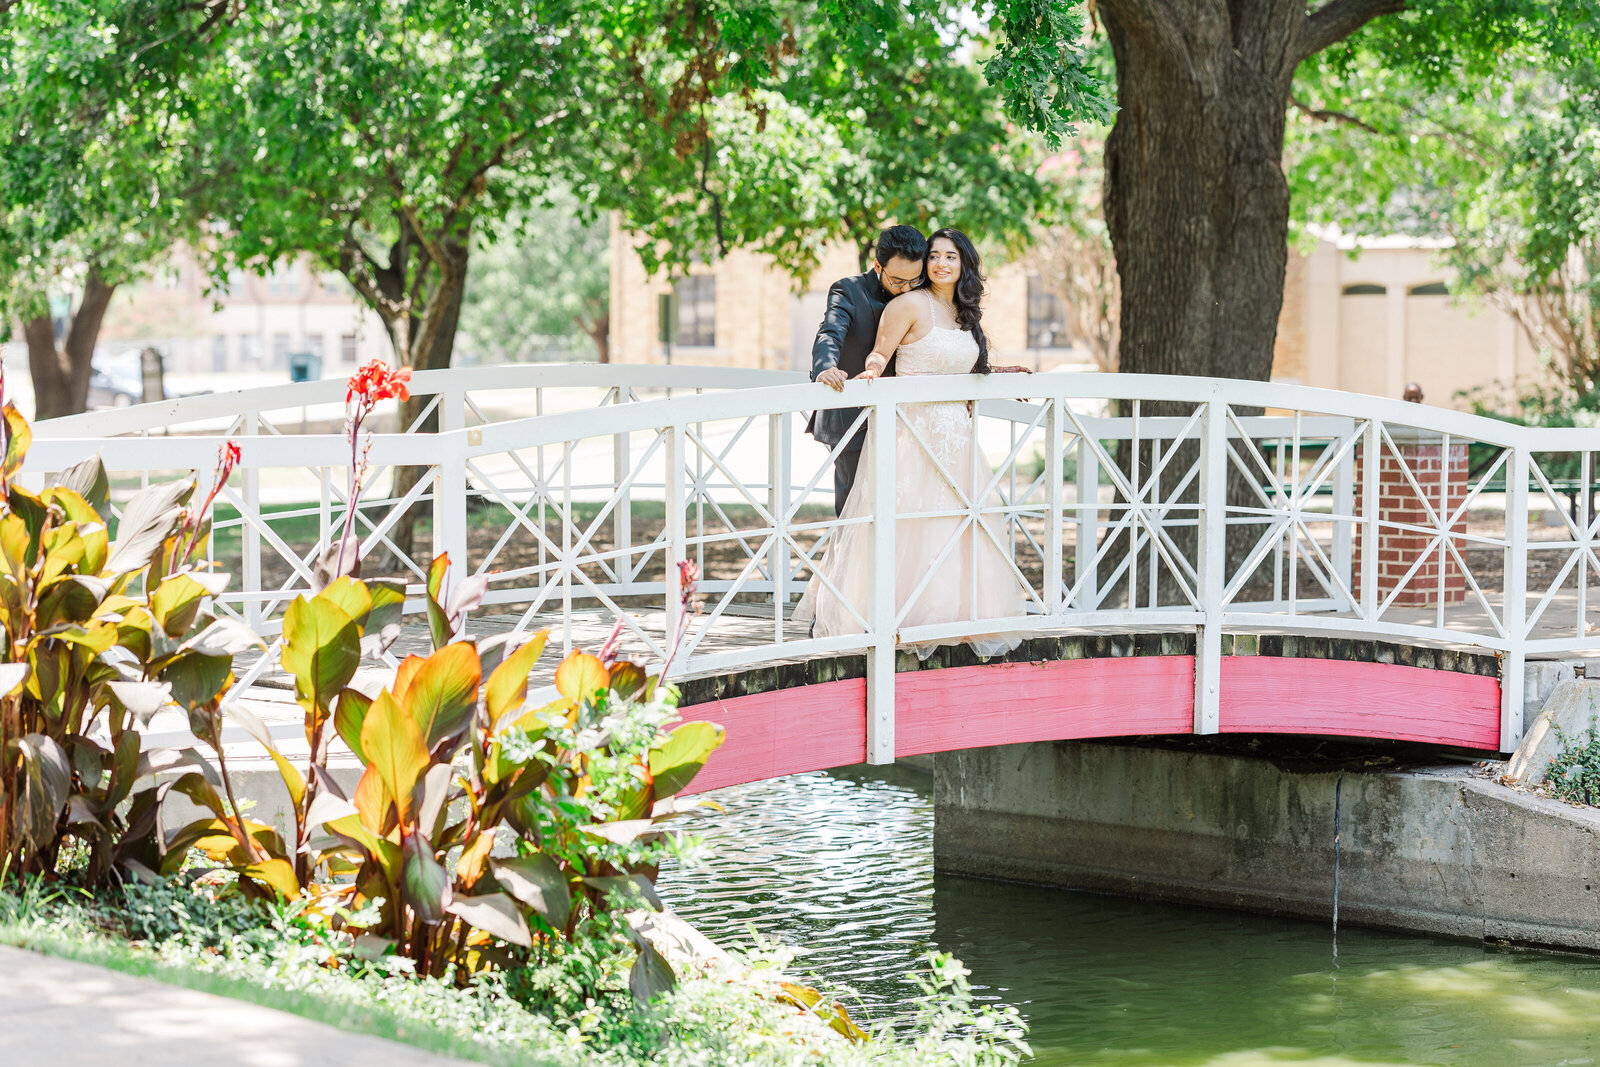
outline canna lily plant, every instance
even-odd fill
[[[242,624],[212,615],[208,600],[224,589],[227,580],[193,561],[209,535],[210,504],[240,456],[236,445],[225,445],[212,477],[213,490],[199,507],[189,507],[196,486],[193,479],[146,488],[126,503],[113,543],[105,516],[109,511],[109,482],[98,456],[75,467],[36,494],[16,481],[32,437],[27,423],[4,395],[4,368],[0,365],[0,640],[0,872],[54,876],[62,847],[75,840],[87,851],[87,879],[93,884],[117,875],[154,878],[171,853],[160,826],[160,803],[174,789],[223,812],[220,775],[193,750],[144,750],[138,728],[159,711],[175,706],[187,712],[197,734],[215,721],[232,677],[233,655],[258,642]],[[272,837],[271,828],[235,819],[210,826],[242,849],[254,837]],[[158,785],[157,772],[179,772]]]
[[[676,717],[676,693],[639,665],[615,657],[615,635],[599,656],[574,651],[554,671],[554,698],[529,706],[529,676],[545,650],[546,632],[516,647],[506,635],[480,643],[463,635],[466,617],[483,599],[486,575],[449,582],[451,561],[442,554],[430,566],[423,599],[433,652],[404,658],[389,685],[372,697],[351,686],[362,659],[382,655],[397,637],[405,589],[393,580],[362,581],[348,528],[319,566],[324,588],[291,604],[284,619],[281,663],[293,678],[310,755],[302,766],[285,757],[262,724],[241,708],[228,713],[266,748],[282,778],[294,810],[294,842],[254,832],[235,814],[225,836],[206,818],[179,834],[172,847],[194,845],[239,874],[241,885],[265,886],[306,906],[366,951],[402,954],[423,974],[452,975],[463,984],[476,972],[540,957],[600,916],[623,920],[639,949],[630,985],[643,998],[671,983],[672,970],[641,931],[638,916],[660,906],[651,887],[659,861],[674,847],[662,824],[700,805],[677,798],[722,739],[722,727],[701,721],[667,727]],[[366,465],[358,437],[375,399],[406,388],[379,364],[352,377],[347,406],[352,465],[350,501],[358,500]],[[341,788],[333,771],[353,760],[361,773],[352,789]],[[224,784],[230,780],[217,730],[202,736],[215,747]]]

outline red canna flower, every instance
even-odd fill
[[[347,404],[359,397],[360,405],[369,407],[380,400],[392,398],[403,401],[409,399],[409,382],[412,369],[406,366],[392,371],[386,363],[376,359],[367,363],[348,379]]]

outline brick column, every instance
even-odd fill
[[[1379,469],[1379,522],[1402,523],[1431,530],[1434,524],[1423,501],[1403,471],[1407,469],[1440,520],[1448,518],[1467,496],[1467,441],[1451,438],[1446,458],[1442,435],[1431,432],[1389,427],[1395,450],[1383,444]],[[1390,596],[1431,541],[1431,533],[1380,526],[1377,535],[1379,603]],[[1394,599],[1395,606],[1431,606],[1438,603],[1441,546],[1436,546]],[[1443,600],[1447,605],[1465,601],[1467,589],[1465,575],[1445,548]],[[1357,525],[1353,554],[1354,593],[1359,596],[1367,527]],[[1363,504],[1361,490],[1365,460],[1364,448],[1356,456],[1356,514],[1361,517]],[[1451,526],[1451,532],[1465,533],[1465,522],[1459,520]]]

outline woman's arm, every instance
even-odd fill
[[[896,298],[886,306],[880,321],[874,348],[865,361],[865,368],[856,378],[870,380],[881,376],[890,358],[909,335],[916,332],[927,298],[919,292],[914,291]]]

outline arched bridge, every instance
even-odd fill
[[[36,478],[100,451],[118,489],[207,466],[223,439],[240,442],[243,462],[221,494],[212,552],[236,579],[217,603],[272,636],[289,601],[308,589],[317,552],[353,522],[368,574],[389,570],[419,584],[434,553],[491,578],[481,628],[555,628],[565,646],[596,647],[620,617],[628,652],[661,662],[683,632],[671,673],[683,683],[686,714],[725,721],[730,738],[696,784],[704,787],[909,754],[1031,740],[1199,732],[1297,733],[1404,739],[1504,752],[1522,736],[1529,662],[1600,655],[1600,521],[1592,506],[1600,431],[1526,428],[1443,409],[1304,387],[1213,379],[1081,374],[888,379],[833,392],[788,373],[681,367],[523,365],[420,373],[412,381],[424,410],[406,426],[390,411],[371,440],[372,473],[356,508],[345,497],[349,448],[340,433],[344,383],[329,381],[189,398],[40,424],[27,473]],[[853,611],[860,633],[817,638],[791,617],[797,599],[844,524],[832,510],[832,454],[801,432],[811,409],[857,406],[875,442],[910,433],[909,404],[972,401],[972,433],[987,464],[940,516],[954,521],[945,553],[972,550],[965,530],[998,543],[1028,598],[1020,614],[911,627],[888,579],[879,578]],[[876,515],[895,512],[895,448],[875,448]],[[980,661],[961,639],[992,632],[1021,632],[1025,641],[1001,660]],[[875,574],[892,574],[899,515],[870,525]],[[700,564],[700,610],[684,607],[678,563]],[[388,473],[404,466],[421,473],[397,496]],[[276,668],[270,652],[244,676],[248,685]],[[924,663],[904,647],[948,643]]]

